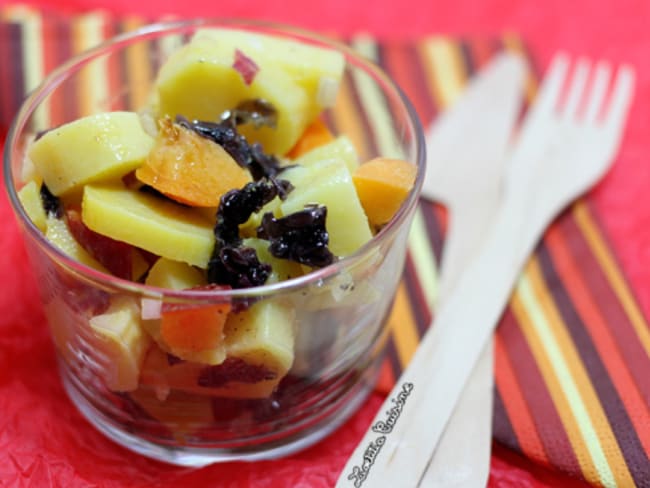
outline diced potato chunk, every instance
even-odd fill
[[[320,161],[328,159],[343,159],[351,174],[359,167],[359,161],[357,151],[349,137],[342,135],[330,142],[315,148],[303,154],[292,163],[303,166],[309,166]]]
[[[345,60],[342,54],[332,49],[302,42],[298,42],[267,34],[224,28],[212,28],[198,30],[194,37],[195,42],[206,40],[219,45],[221,49],[240,49],[261,66],[271,65],[280,67],[290,75],[307,93],[313,105],[313,117],[324,108],[329,107],[334,100],[327,92],[336,94],[344,70]]]
[[[132,391],[137,389],[140,370],[146,352],[150,344],[149,336],[142,329],[140,325],[140,312],[136,301],[132,297],[120,296],[114,298],[108,310],[104,313],[91,318],[89,324],[95,335],[96,341],[94,345],[97,359],[100,363],[101,373],[108,388],[113,391]]]
[[[350,173],[344,160],[339,158],[320,161],[307,167],[298,167],[287,170],[281,174],[283,178],[291,181],[295,188],[281,205],[281,213],[285,216],[303,209],[306,205],[316,203],[327,206],[326,228],[329,234],[329,249],[337,256],[346,256],[354,252],[373,237],[366,216],[357,196]]]
[[[35,181],[31,180],[18,192],[18,197],[27,215],[37,228],[44,232],[46,229],[46,219],[47,219],[40,196],[40,188]]]
[[[214,238],[211,223],[192,210],[144,193],[129,190],[121,186],[103,185],[87,185],[84,190],[82,205],[82,218],[85,225],[94,231],[120,241],[126,242],[160,256],[206,268],[214,245]]]
[[[84,184],[101,180],[117,179],[140,166],[153,145],[153,138],[144,132],[137,114],[130,112],[110,112],[85,117],[51,130],[45,134],[30,147],[28,155],[51,192],[56,196],[67,193],[79,188]]]
[[[295,313],[292,308],[271,300],[265,300],[255,304],[245,311],[230,315],[224,329],[227,356],[238,358],[251,365],[258,365],[274,373],[275,377],[252,384],[240,382],[230,382],[223,387],[223,393],[231,396],[242,397],[251,397],[253,392],[257,395],[268,396],[291,367],[294,357],[294,341],[295,337],[294,324]]]
[[[56,247],[73,259],[99,271],[107,273],[109,272],[81,246],[72,235],[65,221],[54,217],[47,217],[46,226],[46,238]]]
[[[164,258],[159,258],[149,271],[145,282],[147,285],[174,290],[178,290],[190,288],[206,284],[206,280],[202,273],[188,264]]]
[[[156,84],[157,98],[155,102],[158,115],[172,117],[182,115],[190,119],[214,121],[225,111],[233,109],[244,100],[263,99],[272,104],[277,112],[277,123],[275,128],[266,126],[257,128],[248,124],[240,126],[240,130],[249,141],[260,142],[267,153],[283,154],[293,146],[311,120],[311,112],[307,93],[287,73],[277,66],[266,65],[255,73],[250,83],[233,67],[237,49],[222,49],[219,44],[207,39],[192,42],[173,53],[160,71]]]

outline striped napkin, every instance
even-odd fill
[[[600,486],[650,487],[650,330],[587,197],[577,202],[554,222],[528,262],[496,333],[494,440],[543,465]],[[0,132],[5,131],[25,92],[33,88],[45,74],[73,54],[115,34],[138,27],[144,22],[137,18],[115,19],[104,13],[93,13],[69,18],[16,6],[0,7],[0,60],[11,60],[12,70],[0,76]],[[531,57],[517,37],[509,35],[491,39],[463,40],[435,36],[412,43],[379,43],[366,35],[344,40],[385,68],[411,98],[422,120],[428,123],[459,95],[465,82],[496,53],[507,48]],[[443,207],[423,201],[418,208],[410,238],[406,267],[390,319],[391,336],[377,389],[387,393],[409,360],[433,316],[432,303],[436,293],[436,271],[443,248],[446,219]],[[364,87],[361,80],[346,79],[341,94],[353,103],[372,106],[373,120],[361,119],[353,109],[333,114],[331,123],[352,138],[362,155],[381,142],[384,102],[379,95]],[[138,71],[138,57],[147,53],[133,53],[120,68],[129,67],[130,84],[139,86],[144,94],[152,74]],[[101,86],[90,82],[69,103],[85,104]],[[537,77],[532,67],[527,91],[529,102],[535,96]]]

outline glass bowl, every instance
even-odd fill
[[[54,72],[26,99],[9,132],[4,151],[4,174],[10,200],[20,225],[54,343],[63,383],[68,396],[89,422],[114,441],[145,456],[179,465],[198,466],[220,461],[269,459],[283,456],[313,444],[341,425],[363,402],[375,384],[389,330],[387,320],[405,261],[409,228],[418,200],[425,160],[422,130],[412,107],[398,87],[379,68],[344,45],[298,29],[255,22],[205,19],[155,24],[115,38],[68,61]],[[323,117],[333,134],[347,134],[354,143],[362,162],[378,156],[399,157],[417,166],[416,184],[394,218],[358,251],[310,274],[265,286],[233,290],[174,290],[157,288],[115,277],[79,263],[51,244],[29,218],[17,195],[30,168],[25,159],[26,148],[40,132],[86,115],[108,111],[142,109],[147,102],[156,73],[168,54],[202,27],[218,27],[260,32],[340,51],[346,60],[345,71],[339,96]],[[226,305],[243,317],[241,323],[257,328],[251,336],[234,327],[226,331],[227,360],[215,366],[180,360],[160,349],[147,335],[164,307],[203,310]],[[143,341],[137,355],[125,361],[120,350],[129,340],[124,329],[124,313],[138,324]]]

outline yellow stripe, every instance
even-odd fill
[[[374,139],[381,156],[386,157],[404,159],[405,155],[402,145],[396,136],[392,123],[393,118],[387,108],[385,99],[376,83],[368,74],[355,70],[353,74],[359,96],[366,113],[368,122],[374,133]],[[357,51],[370,60],[376,61],[378,56],[376,43],[369,36],[357,36],[353,41],[352,45]]]
[[[42,17],[35,9],[20,5],[8,7],[3,15],[4,20],[21,23],[22,31],[21,43],[24,72],[24,92],[28,93],[35,89],[44,78],[45,64],[43,45]],[[45,100],[33,113],[33,131],[43,130],[50,127],[50,105],[49,100]]]
[[[413,259],[416,264],[415,269],[417,275],[417,279],[422,289],[428,305],[429,309],[432,310],[437,296],[438,288],[438,273],[437,266],[432,248],[431,241],[428,235],[425,221],[420,208],[418,207],[415,212],[408,240],[409,251]]]
[[[544,281],[538,259],[530,260],[527,272],[533,291],[544,316],[544,320],[539,325],[545,327],[545,332],[564,359],[564,365],[568,370],[561,370],[561,364],[556,363],[558,375],[569,375],[575,383],[581,404],[579,412],[589,415],[584,420],[588,432],[587,444],[594,447],[599,446],[596,459],[596,465],[604,461],[603,471],[609,470],[608,475],[613,475],[615,482],[615,486],[630,486],[633,481],[608,420],[582,361],[565,324],[558,310]],[[592,440],[595,433],[597,440]],[[612,470],[612,466],[619,469]]]
[[[84,116],[105,110],[109,95],[107,60],[103,58],[97,58],[79,72],[81,84],[79,91],[79,116]],[[107,21],[106,13],[98,12],[93,12],[75,18],[73,24],[73,47],[76,53],[96,46],[104,40],[104,26]]]
[[[145,106],[151,93],[152,73],[147,42],[141,42],[132,45],[126,49],[126,56],[129,96],[130,98],[130,110],[140,110]],[[124,19],[124,26],[127,31],[136,29],[142,26],[143,22],[139,19],[132,17]]]
[[[401,365],[406,366],[410,360],[419,342],[416,325],[408,297],[408,293],[405,285],[402,281],[398,288],[389,320],[389,325],[392,331],[393,339]]]
[[[625,311],[646,353],[650,357],[650,329],[631,292],[619,268],[596,226],[584,202],[579,202],[574,205],[573,212],[578,225],[586,239],[589,246],[600,264],[618,299]]]
[[[577,386],[555,337],[550,329],[549,323],[542,307],[538,301],[529,277],[533,261],[531,260],[517,287],[517,292],[520,302],[527,311],[528,322],[522,322],[522,328],[541,368],[546,383],[558,408],[563,424],[569,435],[573,447],[586,479],[592,482],[600,482],[607,487],[617,486],[604,453]]]
[[[421,43],[422,48],[421,55],[425,72],[431,92],[439,107],[444,109],[452,104],[463,92],[465,79],[465,71],[463,67],[462,57],[458,43],[446,38],[435,37],[427,39]]]
[[[594,481],[598,480],[597,472],[575,421],[566,396],[563,393],[553,372],[553,368],[539,339],[536,335],[532,324],[533,320],[530,314],[532,312],[524,302],[525,294],[522,276],[515,289],[510,303],[512,311],[529,346],[549,392],[568,437],[571,446],[584,477]]]

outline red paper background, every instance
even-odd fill
[[[524,38],[542,68],[556,50],[634,64],[638,74],[637,93],[619,159],[607,177],[593,192],[595,205],[646,315],[650,317],[650,227],[650,166],[646,163],[650,148],[650,31],[650,2],[639,0],[600,1],[592,0],[491,0],[419,1],[413,0],[362,2],[346,0],[235,0],[228,2],[200,0],[178,3],[168,0],[35,0],[27,3],[76,13],[100,7],[121,15],[131,13],[153,16],[169,13],[185,16],[216,16],[253,17],[289,23],[326,32],[350,33],[362,30],[383,38],[411,39],[434,33],[485,36],[512,30]],[[4,195],[0,196],[0,219],[4,224],[0,237],[0,265],[4,278],[0,291],[0,486],[41,487],[105,487],[184,486],[330,487],[380,404],[381,397],[373,395],[365,407],[333,435],[316,446],[286,459],[270,462],[224,464],[197,471],[170,467],[135,456],[107,441],[81,418],[66,398],[56,375],[53,352],[16,228]],[[490,481],[490,487],[567,487],[584,485],[542,469],[495,445]],[[10,60],[0,60],[2,70],[8,69]]]

